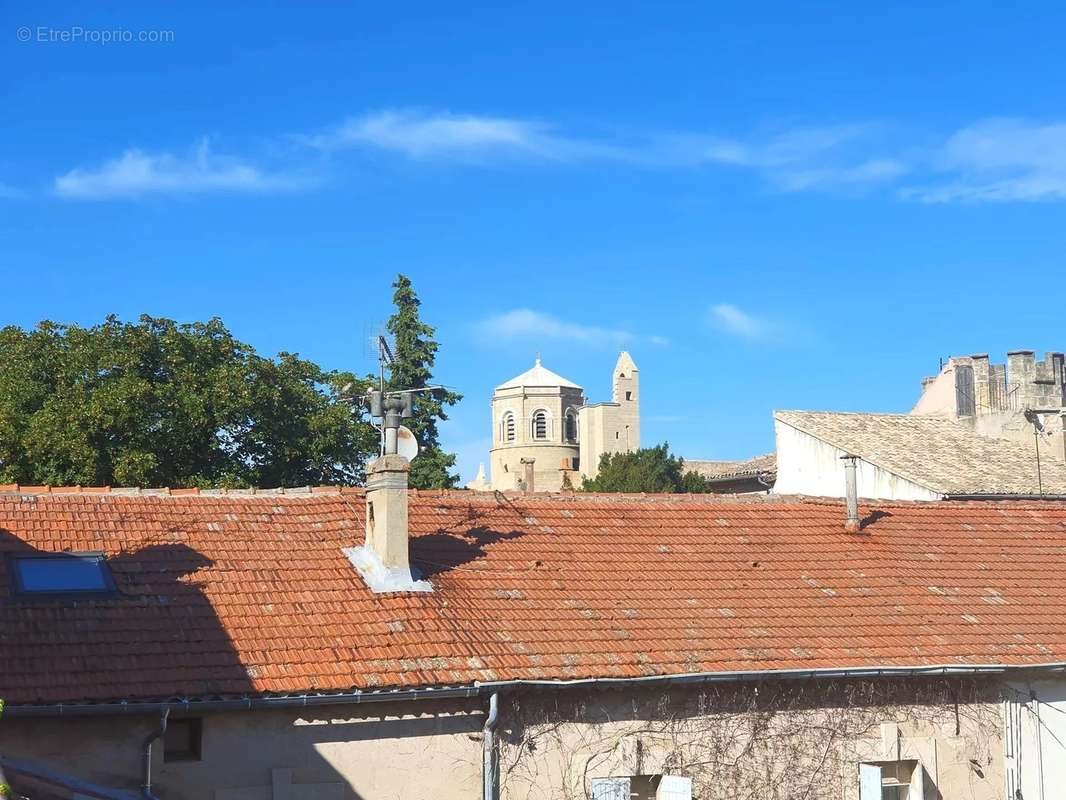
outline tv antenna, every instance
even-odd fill
[[[1024,413],[1024,418],[1034,426],[1034,443],[1038,490],[1039,495],[1043,495],[1042,477],[1040,447],[1040,442],[1041,438],[1050,439],[1051,433],[1045,423],[1047,417],[1054,412],[1042,411],[1035,409],[1026,409]]]
[[[403,419],[407,419],[413,416],[415,394],[442,391],[444,386],[430,386],[418,388],[386,390],[385,379],[385,370],[387,366],[391,368],[395,359],[387,338],[383,335],[378,335],[377,340],[379,367],[379,388],[368,391],[368,403],[371,416],[382,420],[378,427],[380,434],[380,455],[390,455],[399,454],[411,461],[418,453],[417,439],[412,431],[401,424]]]

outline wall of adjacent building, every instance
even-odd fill
[[[202,760],[164,763],[161,743],[154,746],[154,793],[163,800],[394,800],[467,800],[480,795],[482,769],[480,735],[484,719],[481,701],[449,703],[415,702],[401,705],[380,703],[323,707],[303,711],[269,710],[212,713],[203,716]],[[159,721],[153,716],[28,719],[7,716],[0,724],[0,751],[7,756],[36,761],[89,782],[118,788],[137,789],[141,786],[142,742]]]
[[[508,731],[501,754],[502,800],[564,800],[615,796],[603,781],[629,778],[634,800],[654,800],[655,783],[663,775],[690,778],[693,796],[702,800],[732,800],[738,797],[803,797],[812,800],[867,800],[860,792],[860,766],[867,763],[887,770],[898,764],[908,772],[911,800],[990,800],[1004,797],[1003,740],[1000,694],[994,686],[966,681],[914,681],[892,679],[873,682],[826,681],[782,682],[775,684],[715,684],[702,687],[507,697],[500,719]]]
[[[582,477],[595,478],[602,455],[632,452],[640,448],[639,411],[635,404],[600,403],[580,409],[579,426],[581,432],[580,451],[580,466]]]
[[[777,461],[777,476],[773,491],[777,494],[797,494],[826,497],[843,497],[845,488],[844,451],[824,441],[775,419],[775,430]],[[859,458],[857,462],[857,480],[859,496],[863,498],[897,500],[936,500],[941,496],[927,488]]]
[[[1010,798],[1052,798],[1061,797],[1066,786],[1066,679],[1011,682],[1005,709],[1006,796]]]
[[[794,681],[614,690],[529,691],[502,695],[498,728],[500,800],[566,800],[595,797],[596,780],[633,777],[631,800],[654,800],[656,782],[664,775],[691,779],[695,798],[717,800],[742,796],[858,800],[860,764],[905,763],[911,771],[912,800],[1002,798],[1005,784],[1003,716],[1000,687],[969,678]],[[484,697],[467,701],[339,706],[316,709],[226,712],[203,716],[202,760],[165,763],[160,745],[155,746],[154,792],[163,800],[463,800],[481,796]],[[93,783],[135,790],[141,783],[141,743],[157,722],[151,715],[107,718],[4,719],[0,729],[0,753],[44,763]],[[1047,760],[1060,759],[1058,751],[1047,749]]]

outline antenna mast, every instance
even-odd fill
[[[379,358],[379,388],[368,392],[369,407],[371,416],[382,419],[380,427],[380,455],[392,455],[398,453],[397,436],[402,420],[413,416],[413,407],[414,395],[423,392],[434,392],[444,388],[437,386],[386,391],[384,374],[386,365],[391,367],[396,360],[385,336],[379,334],[377,338]]]

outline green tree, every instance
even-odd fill
[[[42,322],[31,332],[15,327],[0,328],[0,482],[144,486],[292,486],[312,484],[354,484],[363,481],[365,461],[376,449],[376,432],[339,397],[339,388],[349,382],[366,387],[350,373],[328,371],[293,354],[282,353],[275,359],[264,357],[233,337],[219,319],[188,324],[143,315],[135,324],[112,317],[91,328]]]
[[[683,459],[670,455],[668,444],[664,443],[655,447],[641,449],[631,453],[602,454],[597,477],[583,480],[582,490],[594,492],[705,493],[710,491],[707,481],[698,474],[684,471]]]
[[[408,278],[400,273],[393,285],[395,311],[387,323],[387,329],[394,338],[394,357],[387,389],[419,389],[431,385],[432,371],[439,345],[433,338],[435,329],[421,320],[419,308],[421,304]],[[462,399],[461,394],[444,390],[437,392],[416,394],[413,417],[405,422],[415,435],[421,452],[411,465],[410,486],[417,488],[442,488],[455,487],[459,476],[451,473],[456,459],[454,454],[445,453],[439,445],[438,422],[448,418],[443,408],[453,405]]]

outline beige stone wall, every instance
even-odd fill
[[[860,763],[904,760],[922,765],[914,779],[923,781],[926,800],[990,800],[1003,797],[1004,781],[1001,709],[997,687],[968,681],[786,682],[757,685],[711,684],[702,688],[544,695],[526,694],[507,698],[501,718],[506,729],[501,752],[502,800],[565,800],[589,797],[593,778],[671,774],[693,779],[693,796],[705,800],[796,798],[858,800]],[[653,796],[638,792],[638,800]]]
[[[539,491],[557,491],[562,487],[564,472],[580,455],[579,444],[566,439],[565,417],[568,410],[576,414],[585,401],[581,389],[567,387],[518,387],[497,391],[492,399],[493,446],[490,452],[491,486],[497,490],[515,490],[522,475],[521,459],[535,459],[535,489]],[[534,440],[530,423],[533,415],[538,409],[547,409],[551,420],[548,438],[544,440]],[[514,413],[516,436],[514,442],[503,441],[501,426],[507,412]]]
[[[466,800],[480,796],[482,700],[452,703],[369,704],[323,707],[314,710],[229,712],[204,715],[202,761],[164,763],[161,745],[155,745],[155,789],[161,800]],[[157,721],[155,717],[139,717],[39,719],[4,718],[0,727],[0,751],[9,756],[35,760],[88,781],[119,788],[138,789],[141,781],[141,745]]]
[[[592,778],[668,774],[690,777],[699,800],[731,800],[738,797],[857,800],[859,763],[904,760],[919,762],[927,800],[990,800],[1002,797],[1005,783],[1000,687],[971,679],[883,680],[877,681],[799,681],[597,691],[530,691],[503,695],[499,721],[501,800],[569,800],[588,797]],[[202,761],[165,763],[158,745],[155,754],[155,790],[165,800],[457,800],[481,797],[481,736],[486,700],[338,706],[313,710],[228,712],[204,715]],[[141,780],[141,744],[156,718],[142,717],[37,719],[5,718],[0,726],[0,753],[46,763],[91,782],[136,790]]]
[[[582,478],[596,478],[601,457],[605,454],[632,452],[640,448],[640,403],[639,372],[628,355],[624,353],[619,357],[612,374],[612,402],[592,404],[581,409],[579,423],[582,434],[580,445],[580,469]]]

